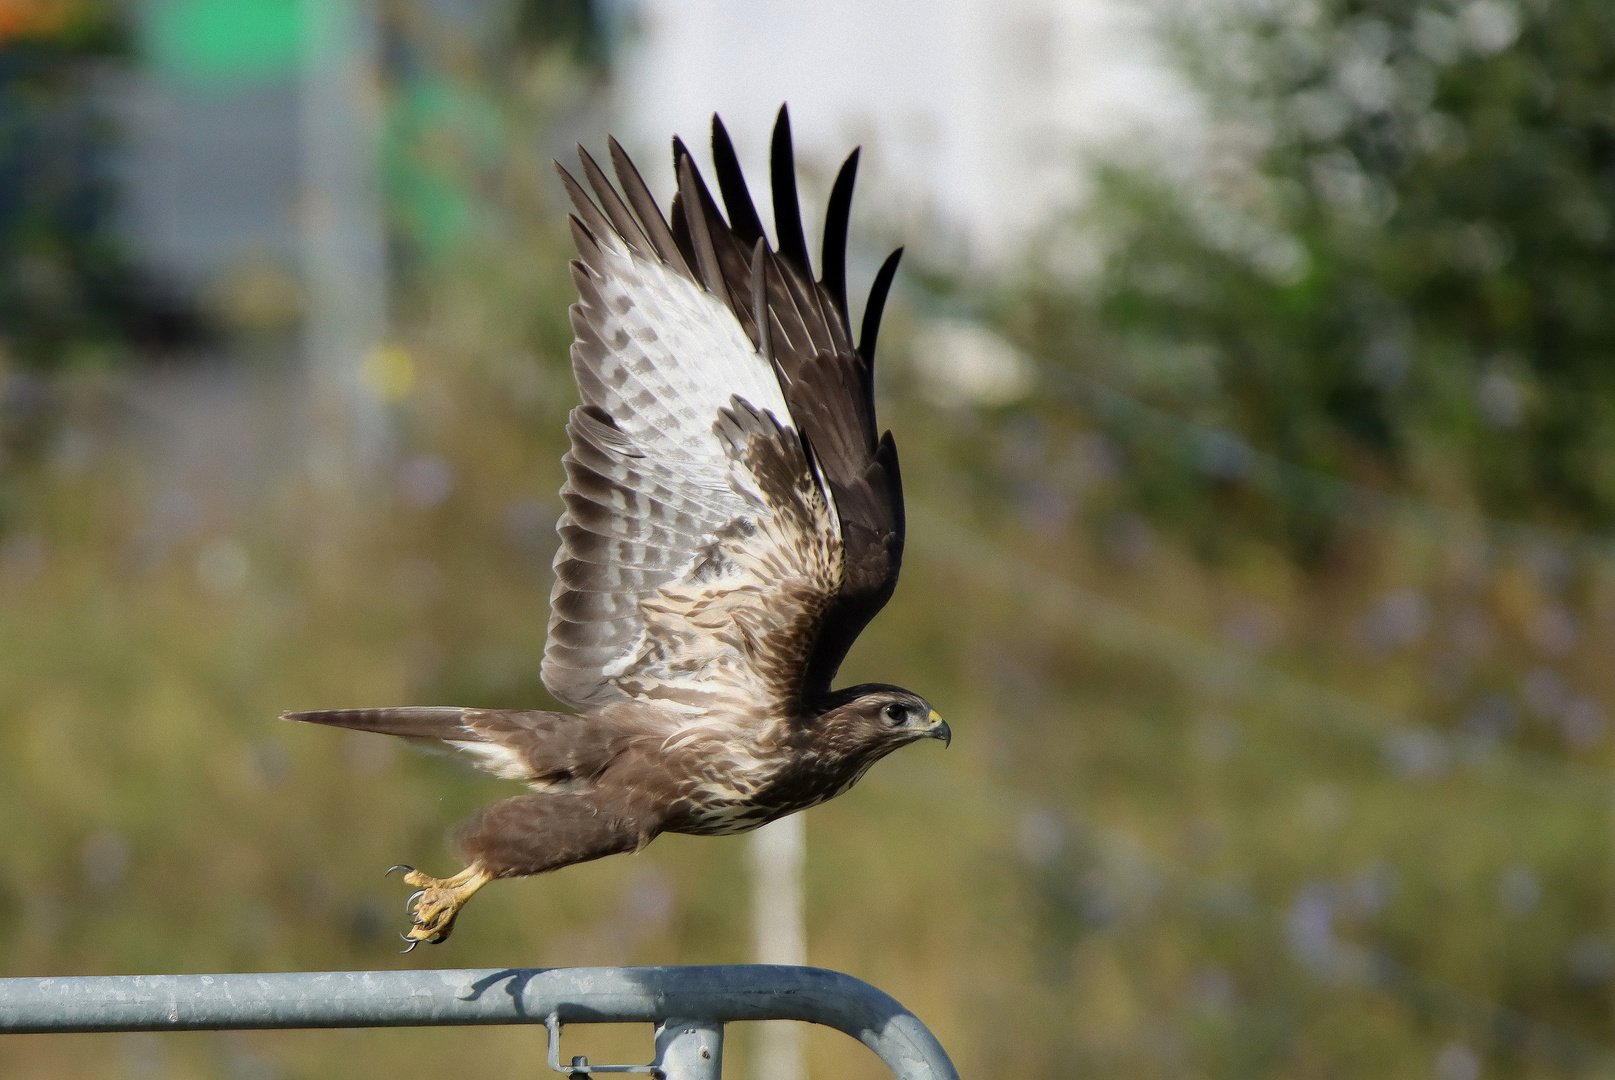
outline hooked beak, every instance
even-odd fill
[[[951,746],[951,729],[936,711],[932,710],[929,717],[931,726],[928,732],[928,737],[943,740],[945,747]]]

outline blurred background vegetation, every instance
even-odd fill
[[[809,959],[880,984],[934,1027],[965,1076],[1544,1078],[1615,1073],[1615,799],[1607,709],[1615,693],[1615,9],[1599,0],[1266,0],[1150,14],[1204,112],[1205,148],[1193,170],[1128,146],[1069,160],[1091,186],[1005,262],[968,264],[908,226],[911,261],[882,337],[881,407],[903,450],[912,529],[903,585],[844,673],[917,687],[953,722],[952,751],[900,754],[808,820]],[[552,0],[383,3],[376,105],[392,277],[390,341],[366,369],[391,431],[378,463],[340,483],[310,462],[297,266],[269,243],[194,280],[150,271],[118,223],[126,79],[224,80],[268,109],[300,46],[296,2],[167,0],[148,4],[0,2],[0,735],[0,975],[742,961],[750,954],[743,841],[664,837],[646,852],[486,891],[445,948],[396,954],[404,891],[379,874],[399,860],[448,871],[442,832],[506,786],[369,736],[289,729],[272,718],[289,708],[406,702],[546,706],[539,675],[568,375],[569,247],[548,160],[569,136],[604,141],[618,8]],[[4,1076],[232,1077],[524,1075],[541,1066],[542,1032],[490,1030],[8,1038],[0,1046]],[[875,1077],[879,1063],[842,1036],[812,1035],[814,1076]],[[648,1037],[579,1034],[578,1052],[638,1057]],[[749,1076],[746,1037],[737,1031],[730,1073]]]

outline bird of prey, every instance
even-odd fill
[[[466,869],[443,880],[403,866],[413,886],[409,945],[445,941],[463,904],[486,883],[641,849],[662,832],[719,836],[743,832],[841,794],[893,749],[924,739],[952,740],[949,727],[921,696],[885,683],[832,689],[832,681],[855,638],[893,594],[904,544],[904,516],[896,445],[876,424],[871,369],[881,316],[901,248],[876,273],[855,344],[846,298],[845,249],[858,150],[846,160],[831,190],[816,280],[800,217],[788,113],[781,108],[770,148],[775,243],[769,243],[722,122],[712,119],[712,152],[724,215],[681,140],[672,142],[677,189],[666,218],[618,142],[609,141],[617,186],[579,146],[587,190],[557,164],[575,212],[571,361],[582,404],[570,413],[543,682],[576,713],[421,706],[294,713],[285,718],[444,743],[499,777],[524,782],[532,791],[492,804],[459,828],[454,842]]]

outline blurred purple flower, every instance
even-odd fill
[[[1267,605],[1255,602],[1242,602],[1222,620],[1221,634],[1233,644],[1245,651],[1255,653],[1265,652],[1274,646],[1282,635],[1283,621],[1275,609]]]
[[[1334,888],[1327,883],[1313,880],[1303,887],[1292,903],[1286,918],[1286,935],[1293,956],[1316,975],[1334,975],[1339,968],[1338,945],[1333,930],[1334,906]]]
[[[1103,525],[1102,540],[1105,549],[1112,559],[1126,566],[1135,567],[1147,560],[1153,552],[1155,544],[1155,533],[1145,520],[1136,514],[1123,511],[1111,515]]]
[[[1388,734],[1382,744],[1382,751],[1388,763],[1403,777],[1413,779],[1437,777],[1446,771],[1451,762],[1452,753],[1447,741],[1435,732],[1416,728],[1408,728]]]
[[[1560,656],[1574,649],[1578,638],[1578,628],[1573,616],[1563,605],[1549,605],[1538,610],[1530,621],[1528,632],[1531,642],[1543,653],[1553,656]]]
[[[1602,740],[1606,729],[1606,719],[1604,711],[1598,702],[1586,697],[1575,697],[1567,703],[1560,716],[1560,726],[1563,737],[1573,750],[1587,750]]]
[[[1527,673],[1521,684],[1521,696],[1528,708],[1538,719],[1551,722],[1559,719],[1570,699],[1570,690],[1564,678],[1553,670],[1539,666]]]
[[[1477,1080],[1481,1070],[1481,1063],[1476,1054],[1465,1043],[1454,1041],[1446,1044],[1437,1055],[1434,1068],[1435,1080]]]
[[[411,458],[399,469],[398,480],[400,492],[407,503],[418,509],[432,509],[444,502],[453,491],[455,480],[452,468],[443,458],[428,454]]]
[[[1384,596],[1364,618],[1362,626],[1363,637],[1371,650],[1377,653],[1389,653],[1419,640],[1427,632],[1431,618],[1431,606],[1424,594],[1411,590],[1400,590]]]
[[[1528,914],[1537,907],[1542,897],[1542,886],[1536,873],[1526,866],[1516,864],[1505,869],[1499,879],[1498,888],[1498,902],[1508,915],[1521,916]]]
[[[1033,867],[1047,866],[1060,852],[1065,844],[1065,829],[1059,818],[1054,812],[1044,809],[1030,810],[1022,816],[1017,829],[1017,845],[1022,858]]]
[[[1511,737],[1517,730],[1519,722],[1519,710],[1514,700],[1505,694],[1493,693],[1483,696],[1464,718],[1464,731],[1474,738],[1489,744]]]

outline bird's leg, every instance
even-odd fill
[[[433,878],[411,867],[406,867],[405,882],[420,889],[408,900],[408,911],[412,918],[412,925],[403,938],[411,943],[410,948],[421,942],[439,944],[448,938],[459,910],[473,894],[494,877],[478,862],[474,862],[455,876],[444,879]]]
[[[419,889],[407,902],[413,925],[404,937],[411,947],[419,943],[440,943],[448,938],[460,908],[480,888],[493,879],[531,875],[620,852],[634,851],[644,846],[661,828],[657,810],[641,810],[627,794],[608,801],[569,794],[534,794],[509,798],[487,807],[459,830],[455,847],[469,865],[453,878],[437,879],[405,865],[405,881]]]

